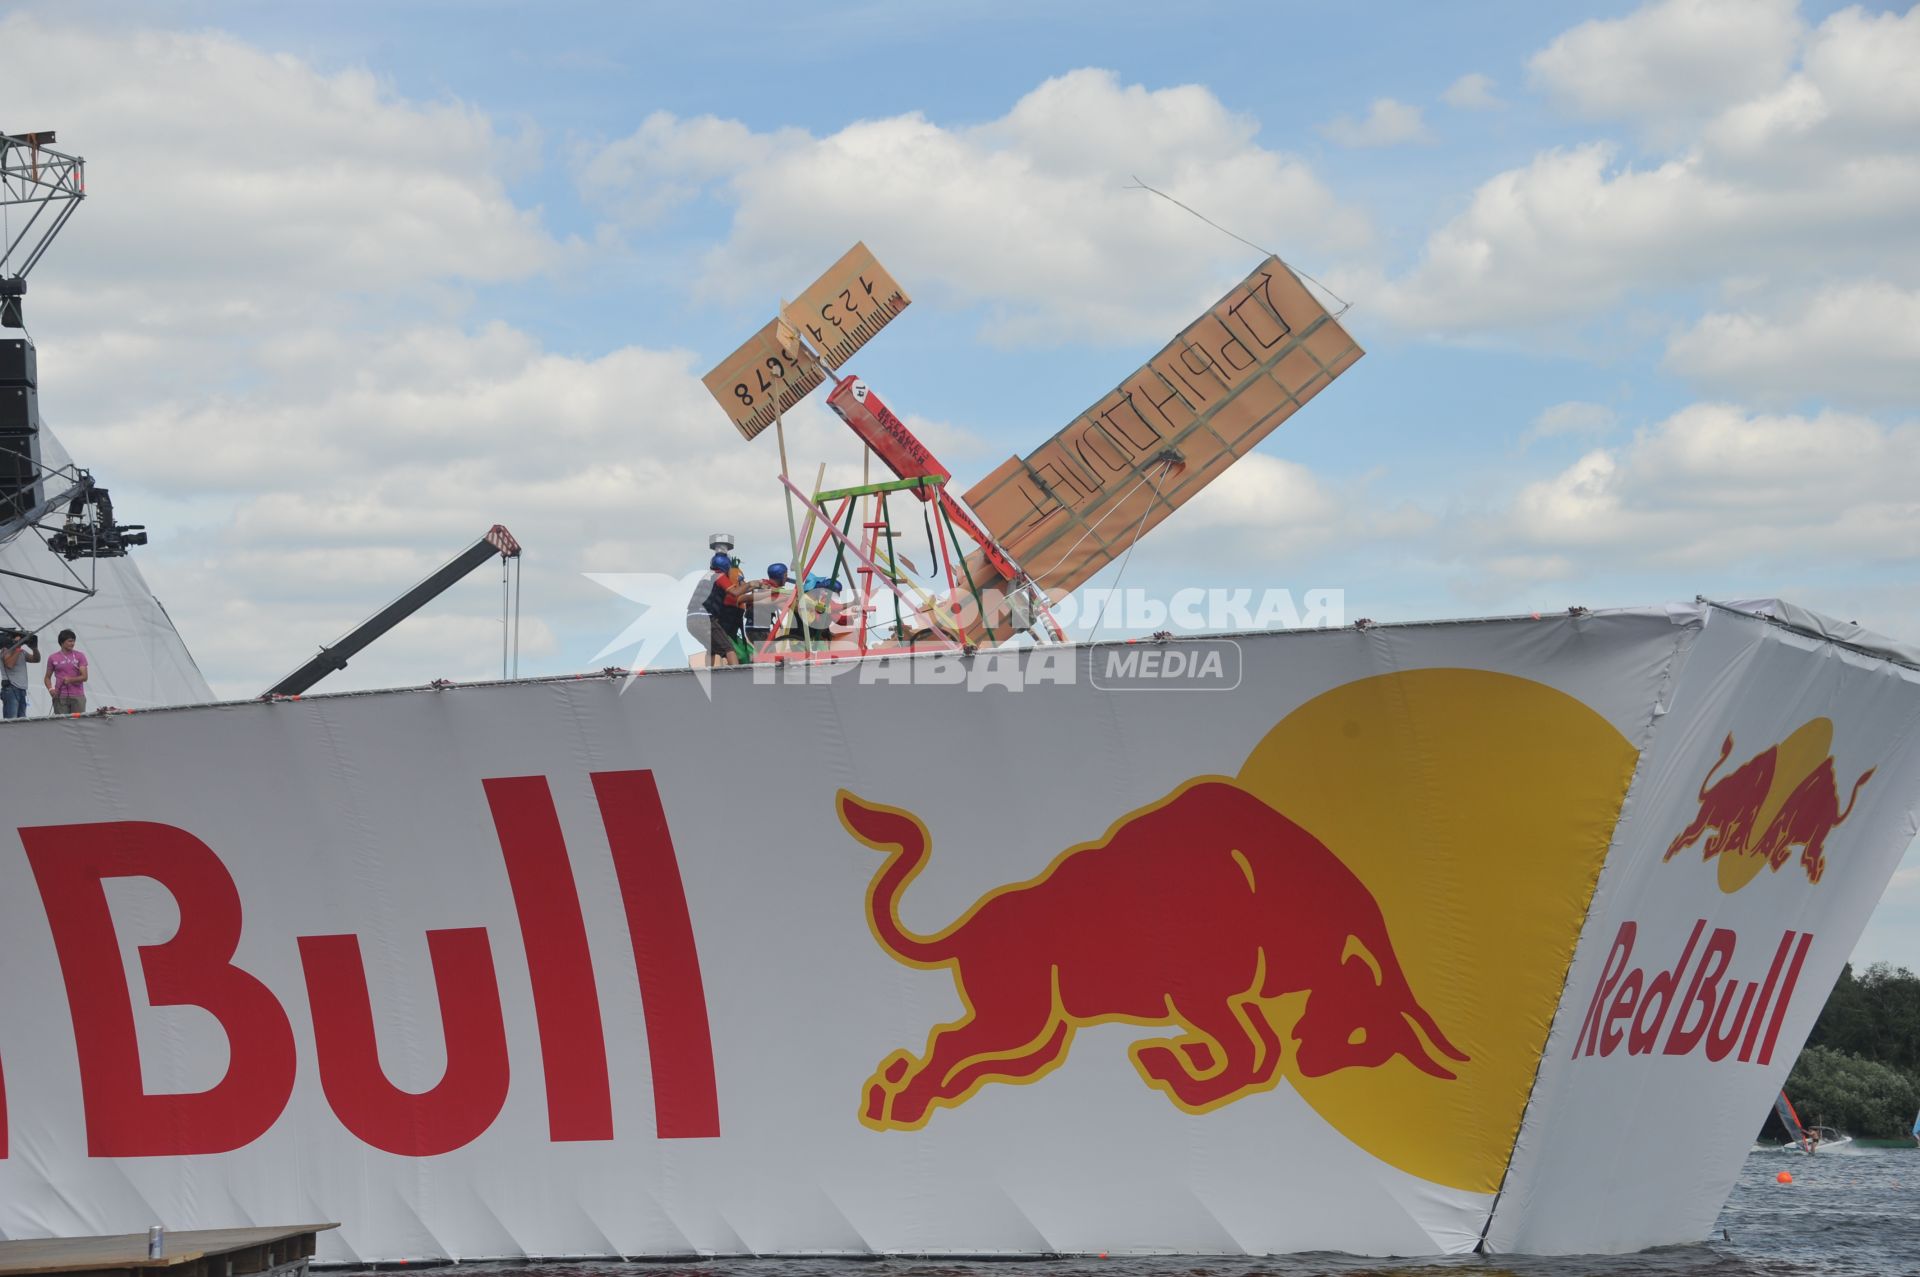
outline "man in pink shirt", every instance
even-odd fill
[[[56,715],[79,714],[85,710],[85,685],[89,675],[86,655],[76,649],[77,636],[72,629],[64,629],[58,635],[58,650],[47,658],[44,682],[52,697],[52,713]]]

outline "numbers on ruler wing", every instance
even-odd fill
[[[838,311],[857,317],[862,313],[861,302],[875,297],[875,284],[862,275],[856,276],[857,286],[844,289],[838,294],[838,305],[831,299],[818,308],[819,317],[835,328],[845,327]],[[819,327],[809,322],[806,326],[817,344],[825,343],[825,332]]]
[[[777,356],[769,356],[752,369],[753,387],[744,379],[733,386],[733,393],[745,408],[753,408],[757,401],[754,394],[754,386],[763,395],[771,393],[778,387],[777,397],[783,406],[791,406],[811,385],[803,387],[796,381],[790,381],[787,361]],[[804,381],[804,370],[796,363],[794,372],[802,375],[798,381]],[[774,380],[769,379],[767,370],[771,371]],[[781,387],[780,382],[788,383]]]

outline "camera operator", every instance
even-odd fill
[[[37,635],[16,630],[0,631],[0,717],[11,719],[26,717],[29,681],[28,665],[42,661],[37,645]]]

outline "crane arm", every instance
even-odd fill
[[[347,668],[347,661],[489,559],[519,557],[520,546],[502,525],[496,525],[484,536],[378,612],[331,645],[325,646],[311,659],[266,691],[265,697],[301,695],[335,670]]]

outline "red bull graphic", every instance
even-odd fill
[[[1875,772],[1869,767],[1853,783],[1845,809],[1839,809],[1832,758],[1828,757],[1797,785],[1770,822],[1753,854],[1776,870],[1785,862],[1795,844],[1802,848],[1800,862],[1810,882],[1819,882],[1825,869],[1824,845],[1827,835],[1850,815],[1861,788]]]
[[[1200,777],[1125,815],[1096,838],[1018,865],[930,929],[901,921],[907,888],[950,867],[930,857],[930,828],[958,813],[950,796],[921,815],[840,793],[839,824],[884,862],[850,861],[866,881],[866,925],[884,961],[917,969],[935,997],[957,996],[954,1011],[900,1021],[874,1068],[846,1078],[862,1127],[883,1132],[924,1129],[938,1109],[994,1105],[997,1092],[1041,1081],[1067,1105],[1082,1103],[1096,1062],[1069,1063],[1080,1029],[1121,1024],[1140,1027],[1125,1049],[1132,1073],[1184,1114],[1212,1114],[1230,1104],[1263,1105],[1288,1090],[1360,1151],[1424,1181],[1481,1194],[1500,1188],[1588,905],[1639,754],[1617,729],[1576,699],[1533,680],[1482,670],[1434,667],[1343,681],[1294,707],[1258,739],[1233,775]],[[1099,829],[1083,816],[1059,827]]]
[[[1223,779],[1205,777],[1118,821],[1102,839],[1065,851],[1034,879],[995,889],[935,936],[914,935],[898,919],[899,896],[929,861],[930,836],[914,815],[839,792],[839,818],[856,839],[887,856],[867,891],[869,922],[882,949],[908,966],[950,969],[966,1011],[958,1020],[934,1027],[921,1056],[898,1050],[886,1057],[863,1088],[859,1119],[872,1129],[919,1130],[938,1108],[959,1106],[989,1082],[1032,1083],[1063,1064],[1078,1028],[1108,1023],[1171,1027],[1176,1034],[1135,1041],[1128,1054],[1143,1080],[1187,1113],[1205,1113],[1277,1084],[1288,1066],[1309,1079],[1351,1068],[1377,1068],[1398,1056],[1433,1078],[1454,1079],[1450,1065],[1468,1061],[1414,994],[1375,896],[1324,844],[1271,806]]]
[[[1840,806],[1831,749],[1832,723],[1817,717],[1715,781],[1714,776],[1733,754],[1735,737],[1728,732],[1716,762],[1698,786],[1699,810],[1690,824],[1669,844],[1664,859],[1669,860],[1704,837],[1702,860],[1720,858],[1719,877],[1723,891],[1739,890],[1763,868],[1777,872],[1791,857],[1794,846],[1801,848],[1800,864],[1810,883],[1819,883],[1826,869],[1825,844],[1831,832],[1848,818],[1863,786],[1872,778],[1875,768],[1868,768],[1854,780],[1845,807]]]

